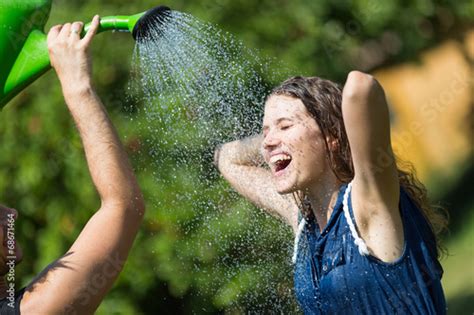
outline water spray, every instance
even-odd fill
[[[51,68],[47,45],[47,37],[44,31],[44,26],[48,20],[52,0],[3,0],[0,6],[0,58],[1,62],[0,67],[0,109],[4,107],[13,97]],[[147,11],[133,15],[106,16],[101,18],[98,33],[110,30],[116,30],[130,32],[135,40],[149,37],[148,30],[150,23],[163,24],[170,11],[169,7],[159,6]],[[90,27],[90,23],[85,25],[81,37],[85,34]]]

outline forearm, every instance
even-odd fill
[[[99,98],[86,79],[85,83],[79,84],[77,88],[73,89],[69,89],[63,86],[64,95],[68,107],[75,122],[83,143],[85,153],[92,179],[96,187],[103,204],[108,203],[118,204],[127,208],[132,207],[143,208],[142,196],[126,154],[115,130]]]
[[[66,254],[51,265],[30,284],[22,300],[21,309],[23,313],[67,313],[92,314],[98,306],[122,269],[142,220],[144,207],[140,191],[130,165],[114,128],[110,121],[102,104],[90,85],[84,84],[79,88],[82,81],[75,85],[74,90],[69,90],[67,84],[63,84],[63,91],[67,105],[80,133],[91,175],[102,202],[101,207],[88,222],[74,243]],[[59,295],[47,294],[50,292],[64,292]],[[89,291],[91,287],[95,288],[93,295]]]
[[[80,133],[91,176],[102,201],[101,207],[88,222],[74,243],[66,254],[47,268],[39,277],[30,284],[22,302],[22,313],[67,313],[92,314],[96,309],[122,269],[142,220],[144,207],[141,194],[129,162],[115,130],[100,100],[90,85],[81,80],[72,90],[68,88],[72,85],[63,83],[63,91],[67,105]],[[60,295],[52,296],[47,292],[64,292]],[[89,293],[90,288],[94,288],[94,294]]]
[[[261,152],[261,147],[263,136],[261,135],[258,135],[224,144],[216,150],[215,159],[215,163],[219,170],[227,165],[252,166],[258,167],[262,165],[264,161]]]
[[[356,186],[355,190],[365,187],[364,195],[371,194],[379,199],[388,200],[388,203],[398,203],[399,186],[397,169],[391,145],[389,112],[383,88],[372,76],[358,72],[350,72],[343,92],[342,105],[342,111],[347,137],[350,145],[355,174],[355,180],[364,184]]]
[[[384,91],[378,82],[372,76],[358,72],[352,72],[349,76],[343,91],[342,106],[342,112],[346,131],[353,155],[362,156],[361,160],[369,164],[379,163],[381,156],[385,157],[392,154],[390,144],[389,112],[385,97]]]
[[[264,160],[261,151],[261,147],[263,139],[263,135],[258,135],[251,137],[227,143],[216,150],[215,163],[222,175],[236,191],[255,205],[273,215],[281,219],[288,224],[294,229],[296,229],[297,209],[292,199],[288,196],[279,195],[272,183],[271,175],[269,169],[265,167]]]

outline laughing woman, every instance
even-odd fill
[[[439,247],[437,236],[446,226],[446,217],[429,206],[425,188],[409,173],[399,170],[395,161],[391,146],[388,108],[383,89],[375,79],[369,75],[354,71],[349,74],[343,90],[335,83],[315,77],[294,77],[284,82],[271,93],[266,102],[263,123],[263,135],[224,144],[216,153],[216,164],[221,173],[237,191],[256,205],[281,218],[292,227],[296,234],[294,260],[295,266],[294,283],[297,298],[305,314],[443,314],[447,311],[441,283],[442,269],[438,261]]]

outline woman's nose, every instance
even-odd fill
[[[263,148],[266,149],[270,149],[274,147],[279,145],[280,141],[278,137],[277,138],[274,132],[268,132],[265,136],[263,140]]]

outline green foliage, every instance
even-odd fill
[[[296,313],[295,302],[292,296],[291,233],[282,223],[262,213],[237,197],[217,175],[211,164],[212,152],[203,152],[206,165],[197,167],[174,159],[174,152],[182,150],[201,151],[199,143],[186,142],[185,132],[192,132],[194,126],[179,122],[173,127],[180,131],[173,141],[166,141],[148,122],[141,111],[130,112],[126,94],[133,44],[129,34],[100,34],[95,40],[93,51],[96,86],[125,144],[148,202],[146,219],[123,272],[113,289],[99,309],[98,314],[151,314],[163,309],[167,313],[215,313],[223,311],[232,314],[276,310],[286,313]],[[213,23],[234,34],[248,46],[282,61],[282,66],[291,69],[295,74],[318,75],[341,80],[351,68],[371,69],[385,64],[414,58],[417,52],[458,31],[474,20],[474,8],[471,0],[450,1],[394,1],[384,2],[372,0],[304,1],[197,0],[192,2],[179,0],[167,5]],[[53,73],[49,73],[30,87],[3,110],[0,116],[0,202],[19,209],[17,236],[25,251],[24,261],[17,270],[18,283],[24,285],[37,273],[69,248],[88,219],[99,206],[99,201],[89,176],[78,135],[64,105],[59,86]],[[83,1],[58,1],[54,4],[49,26],[71,20],[88,20],[96,13],[103,15],[138,13],[158,4],[153,1],[89,0]],[[368,52],[360,48],[369,48],[378,53],[368,63],[360,54]],[[202,172],[208,172],[208,182],[202,181]]]
[[[448,314],[457,314],[470,313],[474,311],[474,305],[471,303],[474,296],[474,268],[470,265],[471,258],[474,254],[474,250],[472,243],[474,239],[474,203],[471,202],[466,210],[468,211],[466,221],[459,232],[455,237],[449,240],[449,255],[442,260],[443,268],[447,271],[451,271],[448,276],[443,277],[443,284],[448,300]]]

